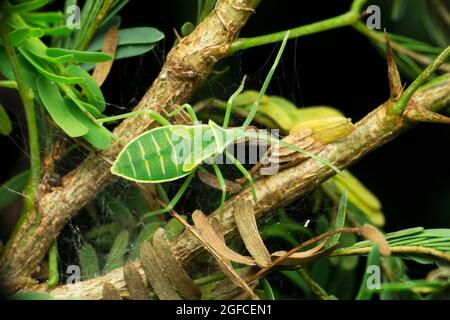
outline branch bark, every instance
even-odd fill
[[[8,292],[20,289],[25,284],[32,282],[31,276],[38,268],[48,249],[65,224],[111,180],[109,165],[95,154],[91,154],[74,170],[62,179],[62,185],[45,194],[38,195],[37,208],[33,212],[29,212],[25,219],[19,223],[6,247],[1,260],[3,284]],[[194,31],[169,52],[167,59],[159,75],[135,109],[151,109],[159,112],[165,109],[170,109],[172,105],[184,103],[199,85],[210,73],[214,64],[228,54],[230,46],[260,0],[220,0],[216,7]],[[113,132],[125,143],[149,128],[153,121],[147,117],[143,116],[123,121]],[[113,159],[124,145],[117,143],[101,154],[104,158]]]
[[[333,175],[334,171],[311,159],[273,175],[257,181],[255,185],[258,200],[258,204],[254,204],[251,192],[247,190],[226,202],[223,220],[220,220],[219,212],[213,213],[207,218],[211,219],[215,217],[221,221],[224,233],[228,238],[236,234],[236,227],[233,216],[233,203],[239,199],[244,199],[253,203],[256,217],[261,218],[272,210],[284,206],[305,193],[317,187]],[[327,145],[319,156],[329,160],[341,169],[346,168],[360,159],[365,155],[383,145],[405,131],[413,127],[415,123],[407,121],[404,117],[395,115],[391,111],[394,103],[388,101],[377,108],[356,124],[356,128],[354,132],[340,141]],[[124,297],[128,295],[123,278],[123,269],[119,268],[110,273],[96,279],[58,287],[50,292],[54,296],[59,299],[102,299],[102,286],[105,281],[112,282]],[[417,108],[433,111],[438,111],[450,107],[450,79],[440,84],[423,91],[416,92],[409,104]],[[172,249],[178,259],[186,266],[199,255],[204,252],[203,246],[190,232],[186,231],[173,240]]]

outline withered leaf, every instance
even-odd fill
[[[176,258],[172,250],[164,229],[160,228],[154,233],[153,240],[153,246],[155,249],[155,253],[158,260],[158,264],[165,273],[172,284],[178,292],[180,296],[184,299],[194,300],[199,299],[201,295],[200,291],[193,281],[182,267],[180,263]]]
[[[199,233],[198,238],[204,245],[206,250],[209,251],[216,260],[219,266],[227,277],[237,286],[245,290],[253,300],[259,300],[259,298],[250,287],[229,264],[228,260],[231,255],[234,259],[229,260],[239,259],[237,260],[248,262],[245,264],[254,264],[253,260],[238,254],[228,248],[220,237],[215,234],[205,215],[200,210],[196,210],[192,215],[195,226],[195,230]],[[227,257],[224,257],[223,253],[226,253]]]
[[[106,300],[122,300],[121,296],[119,292],[111,283],[107,282],[106,281],[103,285],[102,294],[103,292],[103,299]]]
[[[124,266],[123,270],[124,272],[124,279],[129,292],[130,292],[130,298],[133,300],[151,300],[151,294],[149,289],[145,285],[142,277],[137,268],[133,262],[127,262]]]
[[[112,56],[112,59],[108,61],[100,63],[97,63],[94,69],[92,76],[97,83],[99,87],[102,85],[108,76],[112,67],[117,48],[118,42],[118,31],[116,26],[112,26],[108,31],[105,37],[102,50],[101,51],[108,54]]]
[[[250,202],[241,199],[233,202],[233,213],[235,221],[241,237],[248,251],[259,266],[264,267],[268,265],[271,261],[270,253],[265,246],[258,229],[253,208]]]
[[[157,260],[154,249],[153,248],[149,241],[145,241],[141,246],[141,251],[140,255],[142,267],[146,275],[148,282],[149,283],[160,300],[181,300],[180,296],[176,292],[171,283],[159,266]]]
[[[391,255],[391,250],[389,245],[384,235],[375,227],[369,224],[364,224],[360,229],[361,235],[367,239],[373,241],[374,243],[378,245],[381,254],[385,257],[387,257]]]
[[[281,266],[290,267],[297,266],[303,264],[308,263],[331,252],[335,249],[335,245],[326,250],[322,250],[324,247],[326,242],[323,242],[311,249],[306,251],[294,253],[279,263],[277,264]],[[280,257],[284,256],[286,253],[286,251],[278,251],[271,254],[272,261],[274,261]]]
[[[232,250],[228,248],[223,240],[215,233],[206,216],[200,210],[196,210],[192,215],[193,220],[196,228],[202,236],[208,243],[220,256],[232,261],[247,265],[255,265],[254,259],[239,254]]]

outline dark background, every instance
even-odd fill
[[[267,93],[281,95],[295,102],[298,106],[329,105],[341,110],[355,122],[389,97],[385,60],[368,40],[350,28],[343,28],[290,41],[280,66]],[[351,167],[351,171],[382,201],[387,221],[386,230],[391,231],[420,225],[429,228],[450,228],[450,172],[448,168],[450,157],[447,150],[450,145],[450,126],[422,124],[381,148]],[[142,1],[132,0],[122,12],[122,27],[143,26],[153,26],[164,32],[167,38],[157,46],[156,50],[141,57],[116,62],[112,72],[103,89],[112,113],[117,111],[117,106],[131,108],[137,103],[157,74],[167,52],[175,39],[173,29],[179,29],[185,21],[195,21],[196,1],[173,0],[161,2],[159,6],[153,1]],[[351,0],[284,1],[264,0],[243,30],[240,36],[255,36],[301,25],[337,15],[348,10]],[[267,45],[247,50],[221,62],[221,66],[231,64],[236,65],[225,78],[202,89],[191,102],[212,95],[225,99],[235,90],[244,73],[250,77],[246,88],[258,90],[266,74],[278,46]],[[7,105],[15,124],[14,134],[10,137],[1,136],[0,181],[5,181],[26,166],[24,139],[26,128],[19,125],[20,107],[11,91],[1,91],[1,100]],[[389,23],[389,6],[383,6],[383,26],[390,31],[409,30],[403,23]],[[9,229],[4,223],[0,223],[3,241]],[[408,22],[421,31],[420,23],[411,18]],[[382,5],[389,1],[369,1]]]

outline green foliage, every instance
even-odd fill
[[[94,278],[100,275],[100,271],[99,262],[96,252],[93,246],[89,242],[84,242],[79,251],[80,268],[82,272],[82,279],[85,280]]]
[[[112,134],[95,120],[101,118],[106,105],[104,97],[95,80],[78,65],[89,65],[93,67],[98,63],[111,60],[111,56],[98,51],[102,48],[105,35],[111,25],[120,25],[120,19],[116,14],[129,1],[85,1],[81,14],[83,23],[80,31],[69,30],[64,23],[64,16],[59,12],[34,11],[45,6],[49,1],[30,1],[13,5],[6,1],[2,6],[7,14],[6,21],[9,27],[8,36],[12,45],[19,53],[18,59],[28,86],[34,90],[38,101],[43,105],[54,121],[68,136],[82,138],[97,149],[104,149],[110,146]],[[144,27],[119,30],[119,47],[116,53],[115,60],[143,54],[151,50],[157,42],[163,39],[164,35],[155,28]],[[10,80],[15,80],[11,66],[6,57],[5,48],[0,44],[0,73]],[[50,48],[46,43],[49,36],[51,44],[58,45]],[[7,132],[7,122],[1,121],[6,125],[2,131]],[[88,45],[92,46],[93,50],[84,50]],[[6,119],[4,112],[0,115]]]

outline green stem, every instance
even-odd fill
[[[52,288],[56,287],[59,283],[58,261],[58,256],[57,241],[55,240],[52,245],[49,251],[49,260],[48,262],[49,266],[48,275],[48,279],[46,283],[47,288]]]
[[[38,128],[36,120],[36,114],[34,106],[34,95],[32,89],[28,87],[24,79],[21,68],[14,50],[9,40],[5,18],[6,17],[0,14],[0,38],[1,38],[6,51],[7,55],[15,76],[20,96],[24,107],[26,120],[27,121],[28,135],[30,151],[30,167],[29,194],[34,203],[34,198],[40,182],[41,174],[41,162],[39,148],[39,137]]]
[[[450,46],[448,46],[417,78],[405,91],[402,96],[397,103],[393,107],[393,113],[399,115],[403,112],[412,96],[439,67],[449,59],[450,55]]]
[[[333,29],[334,29],[351,25],[360,20],[360,12],[363,6],[368,0],[354,0],[351,7],[350,11],[341,15],[310,24],[274,33],[250,38],[237,38],[232,44],[230,48],[230,54],[235,52],[253,47],[259,46],[282,41],[287,31],[290,31],[289,39],[296,38]]]
[[[305,281],[317,297],[321,300],[328,300],[330,299],[328,293],[318,284],[312,279],[306,271],[305,269],[301,268],[297,271],[300,275]]]

